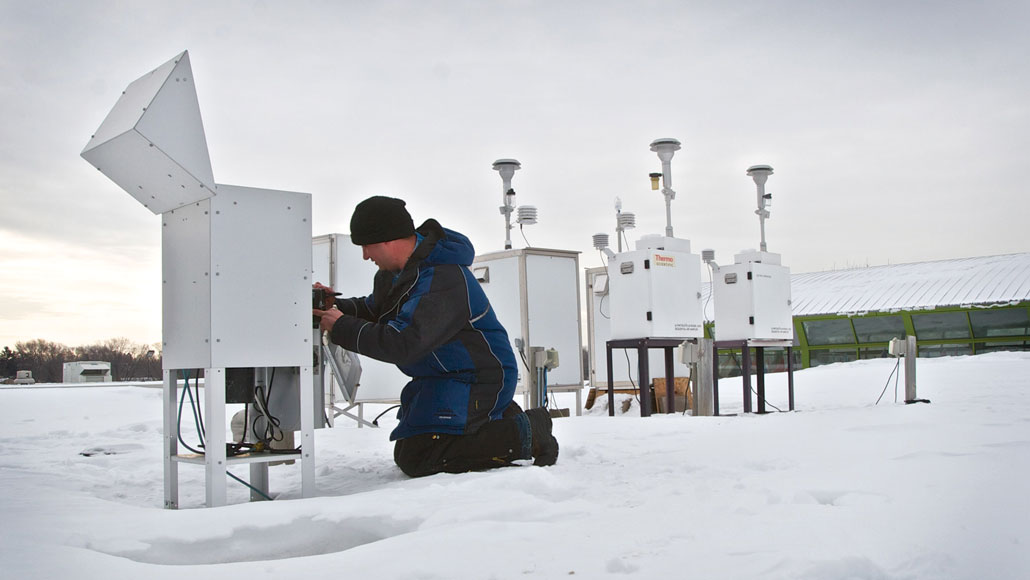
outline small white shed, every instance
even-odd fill
[[[63,383],[79,383],[108,382],[112,381],[111,363],[107,362],[93,361],[76,361],[63,364]]]

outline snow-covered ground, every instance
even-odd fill
[[[807,369],[796,374],[797,413],[699,418],[680,415],[607,417],[603,397],[589,414],[554,421],[562,452],[558,464],[547,469],[529,466],[411,480],[394,468],[388,435],[393,412],[379,421],[384,429],[356,429],[353,424],[317,431],[317,498],[300,499],[300,466],[271,467],[271,486],[279,500],[247,504],[248,490],[230,480],[229,507],[203,509],[203,467],[180,466],[180,511],[163,510],[160,388],[132,386],[73,388],[3,388],[0,392],[0,574],[4,578],[191,578],[338,578],[385,579],[594,578],[607,577],[729,579],[763,578],[952,579],[1030,578],[1030,353],[996,353],[972,357],[918,359],[919,394],[931,404],[895,404],[893,381],[879,405],[873,406],[895,364],[893,360],[872,360]],[[741,409],[740,379],[719,382],[724,413]],[[785,376],[769,375],[770,403],[786,409]]]

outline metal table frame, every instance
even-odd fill
[[[767,414],[765,395],[765,368],[764,351],[766,347],[785,348],[787,356],[788,394],[789,410],[794,412],[795,408],[793,377],[793,341],[753,340],[730,340],[728,341],[716,341],[713,351],[714,365],[713,382],[714,380],[714,415],[719,416],[719,394],[718,387],[719,349],[740,349],[742,353],[743,413],[753,413],[750,370],[751,369],[750,348],[756,348],[756,387],[758,403],[757,408],[757,414]]]
[[[608,406],[609,416],[614,416],[614,388],[612,358],[612,348],[636,349],[638,358],[638,375],[640,398],[640,409],[641,417],[646,417],[652,415],[651,404],[651,394],[648,349],[662,348],[665,352],[666,400],[666,414],[675,413],[674,362],[673,349],[689,339],[679,338],[634,338],[612,340],[606,341],[606,352],[608,399]]]

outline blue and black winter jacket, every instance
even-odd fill
[[[517,380],[516,360],[506,332],[497,319],[481,287],[469,269],[475,254],[468,238],[430,219],[416,230],[422,239],[400,274],[380,270],[375,277],[371,296],[336,300],[337,307],[346,315],[338,319],[331,331],[332,342],[356,353],[397,365],[411,380],[402,391],[398,425],[391,434],[391,441],[423,433],[465,434],[474,432],[489,421],[499,419],[512,400]]]

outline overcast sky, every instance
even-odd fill
[[[673,159],[675,236],[690,239],[695,252],[712,247],[721,263],[760,243],[754,184],[744,173],[751,164],[773,165],[768,244],[796,272],[1029,251],[1025,197],[1030,136],[1030,2],[1014,1],[556,1],[315,1],[123,2],[0,0],[0,209],[0,347],[36,337],[76,346],[119,336],[146,343],[160,341],[160,220],[78,156],[128,83],[189,49],[216,182],[312,193],[314,234],[346,233],[353,205],[373,193],[403,197],[417,222],[430,217],[469,235],[480,254],[504,248],[500,177],[490,166],[498,158],[516,158],[523,164],[513,182],[519,204],[537,205],[541,222],[524,230],[532,246],[580,250],[582,268],[602,265],[590,236],[614,231],[614,198],[638,218],[629,238],[665,232],[664,197],[650,190],[647,174],[661,169],[649,143],[670,136],[684,144]],[[515,231],[514,247],[528,245]]]

